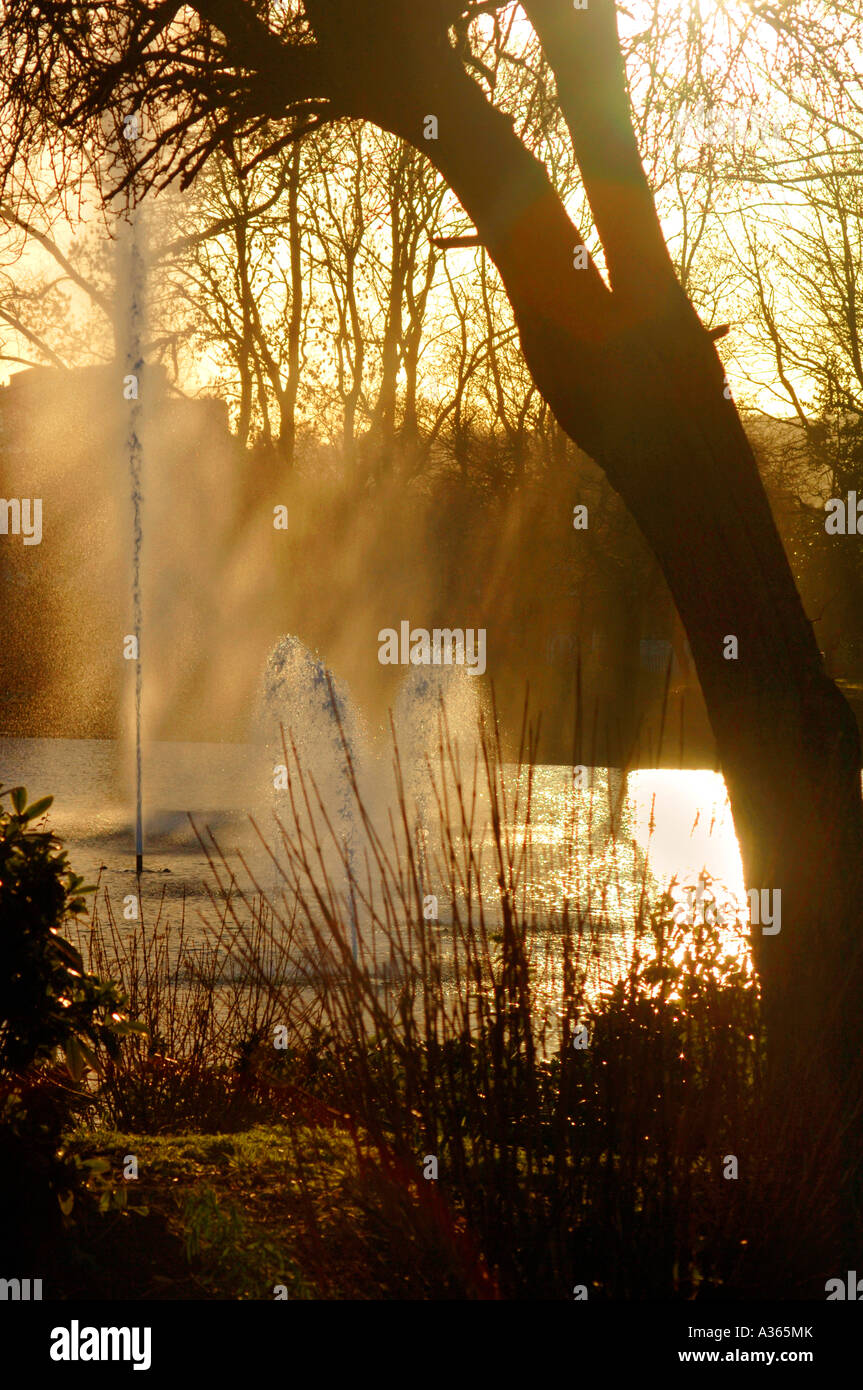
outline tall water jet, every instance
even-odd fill
[[[132,621],[134,644],[135,680],[134,718],[135,762],[135,851],[136,873],[140,877],[143,867],[142,682],[142,594],[141,571],[143,527],[141,383],[143,371],[142,340],[145,311],[146,274],[143,249],[142,214],[139,209],[128,208],[119,221],[118,276],[119,297],[125,311],[118,327],[118,346],[122,344],[124,355],[123,398],[129,405],[126,445],[132,506]]]
[[[415,823],[415,844],[421,891],[424,895],[430,883],[429,848],[432,828],[436,821],[436,801],[432,790],[436,776],[471,775],[483,756],[480,740],[483,709],[483,691],[481,683],[461,666],[421,666],[410,668],[401,685],[392,711],[393,725],[403,785]]]
[[[278,764],[295,750],[299,771],[311,774],[323,811],[331,826],[335,826],[344,848],[347,867],[346,891],[354,959],[358,953],[356,897],[356,856],[358,851],[357,784],[364,783],[367,764],[364,732],[346,686],[293,635],[282,638],[267,658],[258,723],[270,753],[278,757],[273,784],[278,794]]]

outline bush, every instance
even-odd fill
[[[18,1274],[39,1276],[48,1266],[73,1209],[76,1191],[89,1175],[87,1166],[63,1154],[61,1136],[74,1114],[91,1103],[84,1084],[88,1073],[101,1071],[100,1054],[117,1055],[124,1035],[139,1028],[125,1015],[125,999],[117,987],[85,971],[80,953],[60,932],[64,923],[84,910],[86,886],[71,869],[57,839],[48,831],[33,828],[54,800],[48,796],[28,806],[26,788],[0,789],[0,802],[8,798],[12,809],[0,808],[0,948],[3,958],[0,987],[0,1221],[4,1230],[7,1261],[19,1262]]]

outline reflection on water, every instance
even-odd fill
[[[506,820],[500,834],[513,848],[516,907],[530,920],[536,914],[544,921],[564,908],[602,923],[603,931],[630,933],[637,918],[673,879],[692,884],[703,870],[745,909],[741,860],[722,777],[712,771],[640,770],[624,778],[614,770],[594,769],[589,787],[577,786],[571,767],[537,766],[530,780],[505,770]],[[142,917],[145,924],[160,901],[184,896],[192,935],[199,910],[210,904],[205,885],[214,886],[211,871],[187,816],[191,812],[202,833],[209,829],[224,850],[242,849],[253,867],[261,863],[261,846],[249,819],[272,829],[272,758],[262,747],[236,744],[160,743],[145,750],[145,872],[142,879]],[[49,739],[4,739],[0,741],[0,781],[7,786],[23,782],[32,798],[50,793],[56,797],[48,822],[66,843],[74,869],[118,898],[129,891],[135,865],[130,769],[121,746],[108,741]],[[495,898],[499,871],[492,834],[487,828],[482,839],[481,874],[484,895]],[[435,832],[429,834],[430,854],[434,860]]]
[[[684,771],[658,769],[632,772],[627,779],[631,831],[637,842],[649,856],[651,867],[658,880],[666,881],[676,874],[678,878],[693,879],[703,870],[726,887],[729,893],[741,900],[744,888],[742,863],[723,777],[714,771]]]

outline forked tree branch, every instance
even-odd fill
[[[524,6],[555,76],[559,105],[565,119],[604,251],[612,289],[622,295],[629,305],[658,310],[664,299],[681,300],[682,296],[656,211],[653,195],[644,172],[633,126],[624,65],[619,42],[614,0],[588,0],[586,8],[575,10],[570,0],[524,0]]]

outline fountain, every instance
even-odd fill
[[[320,803],[312,812],[320,810],[343,847],[347,867],[345,889],[351,927],[352,952],[357,957],[357,919],[354,886],[359,835],[357,793],[366,785],[368,760],[367,737],[347,689],[294,635],[282,637],[267,659],[257,723],[273,761],[274,814],[278,817],[287,797],[289,772],[297,771],[311,782],[311,799]],[[303,815],[295,800],[290,816]]]
[[[296,795],[289,803],[288,766],[295,767],[315,785],[312,800],[334,831],[333,840],[343,847],[342,868],[332,870],[343,878],[355,957],[357,948],[356,869],[366,833],[359,802],[375,824],[384,825],[388,813],[398,804],[391,730],[384,731],[375,745],[346,688],[295,636],[286,636],[274,647],[267,660],[257,724],[268,751],[273,777],[275,815],[290,806],[291,819],[304,816]],[[432,791],[433,779],[449,768],[448,744],[465,780],[472,780],[478,745],[481,695],[476,681],[460,667],[422,667],[409,670],[395,701],[392,718],[408,819],[414,834],[422,894],[429,888],[428,845],[437,814]]]

